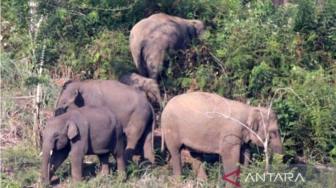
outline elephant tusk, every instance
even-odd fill
[[[40,158],[43,154],[43,152],[40,152],[39,155]]]
[[[53,152],[53,150],[50,150],[50,156],[52,156]]]

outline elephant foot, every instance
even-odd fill
[[[126,149],[124,153],[124,157],[126,165],[126,166],[130,163],[132,162],[132,158],[134,154],[134,149]]]
[[[125,171],[122,171],[118,170],[117,173],[117,179],[121,182],[126,182],[128,178],[128,177]]]
[[[54,186],[58,186],[56,185],[60,184],[60,178],[56,176],[52,176],[51,180],[50,181],[50,185]],[[49,183],[48,184],[49,186]]]
[[[141,160],[141,156],[139,155],[133,155],[132,157],[132,161],[136,163],[138,165],[139,164]]]
[[[102,175],[108,175],[109,173],[109,166],[107,165],[102,165],[101,172]]]
[[[208,179],[205,169],[204,170],[204,166],[202,163],[198,170],[197,177],[198,180],[203,180],[204,181]]]

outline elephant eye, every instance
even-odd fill
[[[278,136],[278,131],[271,131],[270,134],[270,138],[277,138]]]

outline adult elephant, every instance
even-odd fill
[[[161,126],[163,138],[171,155],[174,175],[181,176],[181,150],[182,146],[204,153],[210,153],[219,154],[222,159],[225,174],[229,173],[237,169],[237,165],[240,159],[241,146],[246,143],[252,143],[260,146],[264,146],[258,138],[264,140],[269,137],[269,146],[275,152],[282,153],[282,146],[278,128],[276,115],[271,111],[265,108],[253,107],[240,102],[227,99],[215,94],[203,92],[194,92],[177,96],[171,99],[167,104],[162,113],[161,120]],[[231,176],[234,182],[238,178]]]
[[[165,53],[168,49],[172,49],[176,50],[185,48],[190,43],[192,39],[199,36],[204,30],[204,25],[202,21],[198,20],[190,20],[168,15],[163,13],[157,13],[159,14],[154,14],[147,18],[143,19],[134,25],[130,33],[130,48],[134,62],[140,74],[147,77],[157,80],[162,68],[162,66],[164,59]]]
[[[64,84],[56,105],[55,116],[59,115],[74,108],[78,108],[84,106],[95,106],[100,107],[105,106],[114,113],[121,124],[126,135],[127,141],[125,156],[126,161],[129,161],[136,150],[142,149],[143,157],[154,163],[155,158],[151,142],[153,140],[151,132],[152,132],[155,126],[155,116],[153,108],[147,99],[145,93],[139,90],[114,80],[88,80],[86,81],[69,81]]]

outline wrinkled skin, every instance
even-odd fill
[[[246,143],[251,143],[263,147],[262,143],[246,128],[242,126],[239,122],[243,123],[264,140],[266,136],[265,131],[270,134],[270,147],[273,152],[282,153],[282,146],[278,128],[276,116],[272,111],[268,114],[268,109],[262,108],[252,107],[237,101],[230,100],[214,94],[203,92],[193,92],[176,96],[169,101],[162,113],[161,120],[161,124],[164,140],[172,158],[173,171],[174,175],[181,176],[181,147],[183,146],[202,153],[219,154],[222,160],[225,174],[233,171],[237,169],[240,160],[241,146]],[[231,177],[234,182],[237,177]]]
[[[162,69],[165,53],[170,49],[174,50],[183,49],[189,45],[193,38],[196,38],[204,32],[204,25],[202,21],[185,19],[161,13],[157,14],[154,14],[147,18],[143,19],[133,26],[130,33],[130,48],[134,62],[140,74],[147,77],[157,80]]]
[[[144,92],[113,80],[89,80],[87,81],[72,81],[65,83],[57,102],[55,115],[61,114],[69,110],[82,107],[83,106],[95,106],[99,107],[104,106],[114,113],[122,126],[127,138],[127,144],[125,153],[125,157],[127,162],[132,158],[133,154],[139,153],[143,155],[143,158],[147,159],[153,163],[155,159],[153,149],[151,146],[152,143],[151,132],[155,125],[155,115],[152,107],[145,95]]]
[[[48,120],[47,124],[43,132],[42,161],[42,181],[48,185],[53,174],[66,158],[70,155],[71,165],[71,174],[74,181],[80,181],[82,178],[83,160],[85,155],[90,155],[94,154],[98,156],[102,166],[102,173],[106,175],[109,171],[108,161],[109,155],[112,152],[117,162],[117,168],[120,173],[125,173],[124,151],[126,142],[126,138],[122,131],[122,127],[113,113],[106,108],[85,107],[81,108],[75,109],[66,113]]]
[[[141,76],[141,75],[134,73],[130,73],[122,76],[119,80],[120,82],[133,87],[141,90],[145,92],[148,98],[152,103],[156,103],[160,104],[162,100],[161,97],[159,88],[155,80]]]

